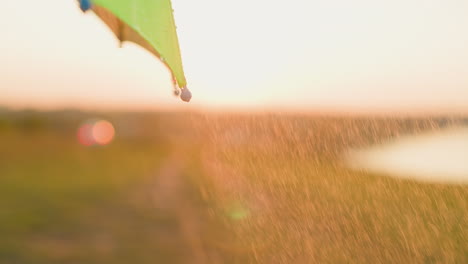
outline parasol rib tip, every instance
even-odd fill
[[[184,87],[182,89],[181,87],[181,92],[180,97],[183,101],[187,102],[191,102],[190,101],[192,97],[192,93],[190,92],[188,88]]]
[[[92,5],[91,0],[79,0],[80,9],[84,12],[85,12],[91,9],[92,7]]]

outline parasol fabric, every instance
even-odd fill
[[[167,66],[171,73],[173,83],[176,90],[181,89],[180,95],[183,101],[190,101],[191,97],[191,93],[187,88],[187,84],[183,69],[181,56],[171,2],[170,0],[79,0],[80,7],[83,11],[92,10],[114,33],[121,42],[126,41],[131,41],[141,46],[149,51],[156,56]]]

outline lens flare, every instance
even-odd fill
[[[92,125],[90,124],[83,124],[78,130],[77,136],[79,143],[85,146],[92,146],[94,143],[94,141],[92,137],[92,134],[90,133],[92,129]]]
[[[80,126],[77,133],[78,142],[82,145],[87,146],[91,146],[98,145],[102,146],[107,145],[111,143],[115,136],[115,130],[113,126],[109,121],[103,120],[98,120],[96,121],[89,121]]]
[[[106,145],[110,143],[113,139],[115,134],[115,131],[113,126],[110,122],[103,120],[95,123],[92,129],[92,135],[95,142],[99,145]]]
[[[227,214],[231,220],[241,220],[246,218],[249,216],[249,212],[248,208],[241,203],[239,202],[235,202],[237,203],[233,203],[228,209]]]

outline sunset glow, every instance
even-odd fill
[[[84,14],[79,10],[76,1],[50,0],[47,5],[35,0],[5,1],[0,12],[0,25],[3,25],[0,53],[0,70],[4,73],[0,79],[0,104],[15,107],[63,108],[67,107],[156,109],[167,106],[176,107],[245,107],[328,108],[352,111],[357,109],[392,110],[468,111],[468,32],[468,2],[455,0],[377,1],[366,0],[350,1],[341,0],[317,1],[295,0],[287,2],[281,1],[187,1],[177,0],[173,1],[185,72],[193,97],[191,105],[184,105],[172,96],[170,76],[165,66],[152,55],[136,45],[126,43],[122,50],[109,29],[91,13]]]

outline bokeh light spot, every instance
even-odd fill
[[[115,134],[115,130],[113,126],[109,121],[103,120],[99,120],[95,121],[88,121],[79,127],[77,134],[78,142],[82,145],[87,146],[100,145],[102,146],[110,144],[114,138]]]
[[[247,218],[249,215],[249,210],[244,206],[240,203],[236,203],[232,204],[227,213],[230,219],[231,218],[233,220],[241,220]]]
[[[95,123],[92,130],[92,134],[95,142],[100,145],[106,145],[110,143],[113,139],[115,135],[115,131],[113,126],[110,122],[103,120]]]
[[[91,146],[95,143],[94,142],[91,132],[92,128],[92,125],[87,123],[88,124],[83,124],[78,130],[77,136],[78,138],[79,143],[85,146]]]

